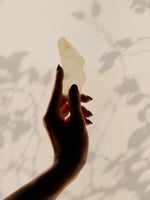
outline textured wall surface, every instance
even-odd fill
[[[65,200],[149,200],[150,196],[150,28],[149,24],[150,14],[150,0],[75,0],[0,0],[0,200],[29,181],[51,165],[53,158],[53,152],[47,135],[42,123],[42,119],[50,97],[57,65],[60,61],[57,45],[57,40],[63,36],[69,40],[85,59],[85,69],[87,80],[82,92],[89,95],[95,99],[86,105],[93,113],[93,125],[88,128],[90,140],[89,153],[87,163],[76,180],[60,195],[58,199]]]

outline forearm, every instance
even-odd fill
[[[74,178],[75,177],[70,176],[66,169],[64,169],[57,167],[52,166],[52,167],[40,175],[35,178],[31,181],[4,199],[5,200],[53,200],[57,198],[57,197],[64,189]]]

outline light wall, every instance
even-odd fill
[[[61,63],[57,46],[57,40],[63,36],[67,38],[85,59],[85,71],[87,79],[82,92],[93,97],[93,101],[85,106],[94,114],[92,120],[94,124],[88,127],[90,142],[89,153],[87,163],[75,181],[59,196],[60,200],[128,200],[149,200],[150,194],[150,28],[149,24],[150,14],[150,1],[142,0],[87,0],[0,0],[0,7],[0,198],[2,199],[49,167],[53,159],[53,152],[47,135],[42,123],[42,119],[49,101],[54,81],[57,64]]]

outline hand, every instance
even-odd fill
[[[66,99],[62,93],[62,85],[64,73],[61,66],[57,71],[55,83],[51,99],[46,112],[43,118],[43,124],[46,129],[51,141],[54,151],[54,165],[61,167],[65,169],[70,172],[72,176],[76,176],[81,169],[84,165],[86,161],[88,150],[88,146],[89,142],[86,128],[86,124],[88,125],[92,123],[92,122],[86,118],[92,116],[91,112],[81,105],[80,101],[85,102],[92,100],[89,96],[83,95],[80,96],[77,85],[73,85],[70,89],[68,95]],[[70,113],[69,117],[66,116]]]
[[[4,199],[7,200],[34,200],[32,199],[41,200],[48,200],[46,199],[54,200],[77,175],[84,165],[86,161],[88,150],[88,136],[86,128],[86,124],[91,124],[91,121],[86,118],[92,115],[86,108],[80,105],[80,101],[85,102],[92,100],[89,96],[79,94],[78,89],[76,85],[72,85],[68,95],[70,100],[67,100],[62,93],[63,70],[60,66],[58,71],[57,69],[56,79],[52,97],[48,106],[46,113],[43,118],[43,122],[52,143],[54,151],[54,164],[47,170],[33,179],[33,180],[23,186]],[[66,116],[70,113],[69,117]]]

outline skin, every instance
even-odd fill
[[[86,126],[92,123],[87,117],[92,116],[92,113],[83,106],[81,106],[81,102],[89,102],[92,98],[83,94],[81,96],[76,85],[72,85],[70,89],[68,95],[66,99],[62,93],[63,81],[64,73],[62,67],[59,67],[56,74],[56,78],[54,87],[50,101],[47,108],[46,112],[43,117],[43,124],[50,139],[54,152],[54,158],[52,166],[44,172],[16,191],[3,200],[52,200],[56,199],[61,192],[76,178],[86,162],[88,151],[89,140],[87,131]]]

